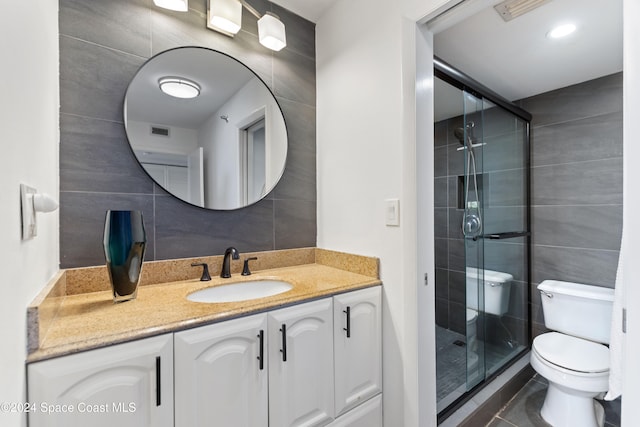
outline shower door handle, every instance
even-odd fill
[[[508,232],[488,234],[480,236],[481,237],[486,239],[495,240],[507,239],[519,237],[530,236],[531,234],[530,232],[526,231],[522,231],[520,232]]]

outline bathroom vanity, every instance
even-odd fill
[[[155,426],[371,426],[382,425],[381,392],[381,288],[377,273],[369,276],[318,263],[319,259],[332,259],[326,251],[315,263],[261,270],[248,277],[235,275],[230,279],[215,278],[210,282],[201,282],[196,279],[142,286],[135,301],[114,305],[107,290],[64,296],[40,343],[28,360],[28,395],[35,408],[29,415],[30,426],[81,425]],[[258,281],[266,278],[283,280],[293,285],[291,290],[274,296],[237,302],[203,303],[189,301],[186,297],[197,290],[238,281]]]

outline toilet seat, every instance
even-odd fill
[[[559,368],[570,371],[577,374],[604,374],[609,372],[609,349],[604,345],[579,338],[555,332],[550,332],[538,336],[534,339],[532,347],[533,351],[543,360]]]

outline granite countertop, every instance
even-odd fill
[[[249,276],[235,274],[229,280],[216,277],[204,282],[194,279],[140,286],[135,300],[114,304],[111,291],[100,291],[57,296],[59,300],[55,315],[47,324],[47,330],[38,337],[36,346],[27,358],[27,362],[33,362],[146,337],[178,331],[268,310],[349,291],[381,284],[379,278],[317,263],[260,270]],[[293,285],[292,290],[273,296],[240,302],[220,303],[200,303],[187,300],[187,295],[203,288],[240,282],[273,279],[285,281]]]

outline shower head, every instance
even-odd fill
[[[473,128],[475,127],[475,123],[473,121],[469,121],[464,127],[454,128],[454,135],[461,145],[464,146],[466,145],[469,150],[472,150],[473,139]],[[465,130],[467,134],[466,141],[465,138]]]
[[[454,135],[461,145],[465,145],[464,138],[464,129],[460,127],[461,128],[458,128],[454,129]]]

